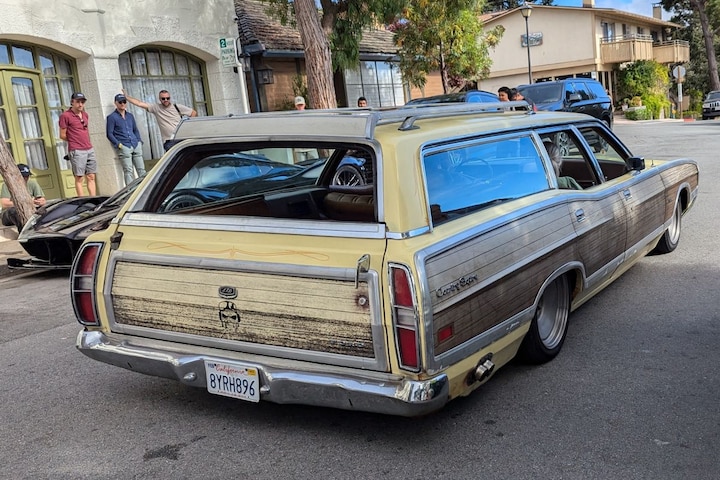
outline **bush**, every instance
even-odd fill
[[[649,93],[642,96],[643,105],[646,107],[649,112],[650,118],[656,119],[660,118],[660,113],[663,108],[670,106],[670,103],[664,95],[660,94],[649,94]]]
[[[634,120],[632,121],[641,120],[650,120],[651,116],[650,112],[647,107],[644,106],[640,107],[632,107],[625,111],[625,118],[628,120]]]

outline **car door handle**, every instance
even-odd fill
[[[623,195],[626,200],[630,200],[632,197],[632,196],[631,192],[627,189],[626,189],[622,191]]]
[[[576,220],[577,222],[581,222],[585,220],[585,213],[583,209],[579,209],[575,211]]]

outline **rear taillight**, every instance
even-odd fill
[[[398,358],[401,368],[418,372],[420,364],[419,333],[418,318],[414,292],[409,271],[406,266],[390,265],[390,274],[392,297],[393,327],[394,326]]]
[[[78,322],[86,326],[95,326],[99,325],[99,319],[97,313],[95,298],[95,275],[97,264],[102,248],[102,244],[94,243],[90,243],[82,246],[74,261],[71,272],[71,297],[74,310]]]

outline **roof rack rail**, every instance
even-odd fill
[[[403,131],[410,130],[418,128],[414,124],[417,119],[440,118],[449,116],[468,115],[480,113],[503,113],[509,111],[521,110],[525,113],[532,112],[529,105],[526,101],[511,101],[509,102],[483,102],[409,105],[401,107],[395,110],[386,112],[391,115],[383,115],[380,124],[397,122],[402,118],[402,123],[398,130]]]
[[[376,126],[394,123],[400,123],[398,130],[405,131],[418,128],[415,124],[418,120],[484,113],[505,114],[515,111],[525,114],[533,112],[526,101],[513,101],[511,102],[424,104],[383,108],[349,108],[263,112],[244,114],[188,118],[180,122],[173,136],[176,141],[195,138],[264,136],[270,134],[275,138],[320,135],[327,137],[361,136],[373,140]],[[310,122],[313,126],[311,130],[307,129]]]

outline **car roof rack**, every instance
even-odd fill
[[[361,136],[367,139],[373,139],[375,128],[380,125],[400,123],[398,130],[405,131],[417,129],[417,120],[469,115],[476,115],[480,113],[503,115],[514,112],[524,114],[533,113],[526,101],[514,101],[509,102],[430,104],[421,104],[379,109],[357,108],[324,109],[314,110],[264,112],[236,115],[185,118],[178,126],[172,139],[177,142],[186,139],[248,136],[263,137],[300,137],[305,136],[344,137]]]

